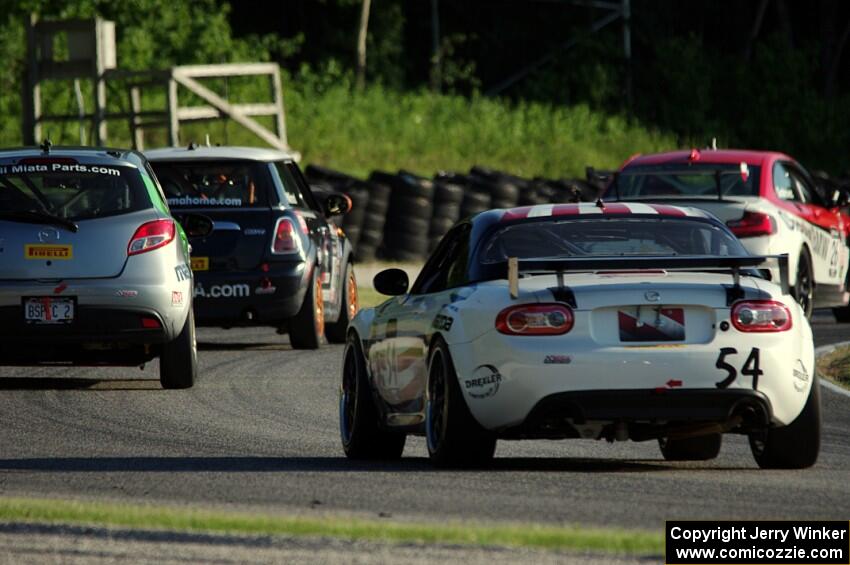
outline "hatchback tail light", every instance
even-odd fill
[[[299,252],[301,248],[301,240],[294,222],[288,217],[278,219],[274,232],[274,238],[272,244],[272,253],[277,254],[283,254]]]
[[[573,328],[574,318],[572,310],[567,306],[560,304],[528,304],[524,305],[512,306],[502,310],[496,318],[496,329],[501,333],[509,335],[560,335],[568,332]]]
[[[728,221],[727,225],[737,237],[751,237],[769,235],[776,233],[776,223],[773,217],[767,214],[756,212],[745,212],[741,219]]]
[[[173,220],[155,220],[141,225],[135,232],[128,245],[128,255],[134,255],[147,252],[164,246],[171,242],[175,236],[175,226]]]
[[[780,302],[768,300],[739,301],[733,305],[731,313],[731,320],[734,327],[741,332],[780,332],[789,330],[792,326],[792,317],[789,309]]]

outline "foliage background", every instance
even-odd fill
[[[633,152],[703,145],[716,136],[721,145],[777,149],[792,153],[812,168],[844,173],[850,145],[850,78],[845,48],[850,30],[850,4],[836,0],[797,1],[787,0],[633,0],[632,98],[626,96],[626,76],[619,22],[592,36],[583,31],[604,12],[560,0],[440,0],[440,90],[435,92],[429,0],[373,0],[368,41],[367,89],[359,92],[353,85],[354,50],[360,7],[360,0],[287,0],[278,2],[197,0],[0,0],[0,145],[20,144],[20,95],[24,60],[24,20],[32,11],[44,18],[88,17],[98,14],[117,23],[120,67],[130,69],[160,68],[175,64],[273,60],[283,64],[290,142],[310,160],[360,173],[376,168],[408,168],[424,173],[481,163],[526,175],[579,175],[587,164],[610,168]],[[201,141],[205,134],[225,143],[259,143],[233,124],[209,124],[188,128],[182,137]],[[513,72],[550,53],[552,61],[496,97],[487,92]],[[45,103],[56,112],[77,111],[67,82],[45,87]],[[256,83],[232,81],[214,86],[233,100],[249,101],[259,87]],[[46,128],[62,143],[79,141],[76,124]],[[110,126],[111,144],[128,144],[128,128],[120,124]],[[162,94],[151,92],[144,99],[148,108],[163,104]],[[558,47],[574,36],[581,38],[575,48],[566,51]],[[150,136],[148,146],[165,143],[162,133]],[[123,96],[110,94],[110,104],[124,105]]]

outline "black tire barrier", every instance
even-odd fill
[[[351,198],[353,206],[349,214],[333,220],[342,226],[352,243],[357,261],[367,261],[378,257],[403,261],[420,261],[433,250],[448,230],[459,220],[490,209],[596,200],[604,186],[595,176],[592,180],[535,178],[530,180],[477,164],[467,174],[440,171],[431,180],[402,169],[395,173],[374,170],[365,181],[326,167],[310,164],[305,171],[314,193],[319,198],[328,192],[344,192]]]

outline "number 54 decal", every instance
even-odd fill
[[[732,384],[737,378],[738,372],[735,366],[726,361],[727,357],[738,354],[736,348],[722,348],[716,362],[716,368],[727,371],[727,377],[716,384],[717,388],[726,388]],[[761,351],[757,348],[752,348],[740,371],[741,374],[752,377],[752,385],[753,389],[757,389],[758,379],[763,373],[760,367],[759,355]]]

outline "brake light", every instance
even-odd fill
[[[560,304],[526,304],[505,308],[499,313],[496,319],[496,329],[501,333],[509,335],[560,335],[568,332],[573,328],[574,318],[572,310],[567,306]]]
[[[767,214],[756,212],[745,212],[741,219],[728,221],[727,225],[737,237],[751,237],[769,235],[776,233],[776,223],[773,217]]]
[[[282,254],[299,252],[301,248],[301,241],[296,229],[295,225],[290,218],[279,218],[275,227],[274,238],[272,244],[272,253],[277,254]]]
[[[175,228],[173,220],[155,220],[144,224],[139,227],[131,239],[128,246],[128,255],[134,255],[150,251],[164,246],[171,242],[175,236]]]
[[[158,319],[153,317],[143,316],[141,320],[142,327],[146,329],[159,329],[162,327]]]
[[[792,319],[790,311],[785,305],[780,302],[768,300],[739,301],[733,305],[731,313],[731,320],[734,327],[741,332],[780,332],[789,330],[792,326]]]

